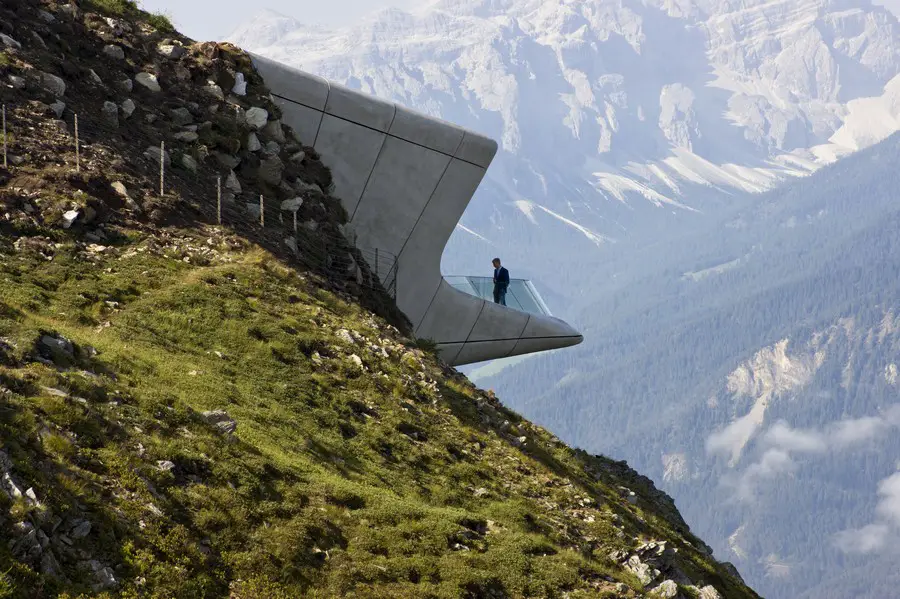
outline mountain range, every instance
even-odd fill
[[[386,9],[347,29],[326,31],[271,12],[262,13],[229,37],[244,48],[490,135],[500,141],[500,152],[444,255],[444,272],[483,271],[491,256],[501,254],[516,276],[532,277],[552,308],[585,331],[581,347],[540,356],[490,372],[484,380],[526,414],[575,445],[627,459],[672,493],[691,526],[768,598],[886,597],[893,592],[898,561],[892,553],[900,508],[897,469],[898,294],[896,168],[900,150],[900,30],[893,7],[862,0],[570,0],[441,0],[411,13]]]

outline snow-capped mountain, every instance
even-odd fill
[[[333,31],[302,26],[293,19],[266,11],[229,37],[244,48],[480,131],[501,141],[501,151],[481,195],[463,224],[503,248],[513,239],[491,225],[503,223],[505,232],[521,238],[534,223],[574,230],[589,246],[633,236],[647,218],[633,214],[644,203],[681,214],[710,211],[712,198],[740,191],[763,191],[787,177],[805,174],[848,153],[876,142],[900,128],[900,25],[886,8],[861,0],[439,0],[412,14],[388,8],[352,27]]]

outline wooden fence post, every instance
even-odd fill
[[[3,145],[3,167],[6,168],[8,167],[7,156],[7,138],[6,115],[6,106],[4,103],[2,106],[2,123]]]
[[[75,147],[76,153],[76,172],[80,172],[80,145],[79,132],[78,115],[77,112],[74,116]]]
[[[221,183],[221,176],[217,176],[217,224],[220,225],[222,224],[222,206]]]
[[[165,143],[163,140],[160,145],[160,198],[164,197],[165,193],[164,181],[165,175]]]

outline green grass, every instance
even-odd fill
[[[416,338],[413,343],[413,346],[423,351],[436,355],[438,350],[436,341],[432,339],[428,338]]]
[[[157,12],[155,11],[146,13],[146,21],[152,26],[158,30],[165,33],[173,33],[176,31],[171,20],[171,15],[168,11],[164,12]]]
[[[166,33],[175,33],[176,31],[171,21],[171,16],[168,12],[145,11],[140,8],[137,2],[130,0],[88,0],[85,4],[90,8],[107,15],[121,18],[142,19],[159,31]]]
[[[5,52],[1,51],[0,52],[0,67],[6,67],[10,65],[11,64],[11,60],[9,56]]]
[[[516,448],[485,423],[476,406],[485,397],[464,380],[447,378],[433,358],[385,330],[369,313],[314,286],[264,252],[244,244],[230,252],[220,234],[208,233],[221,256],[202,267],[186,263],[171,249],[154,250],[130,233],[100,258],[90,262],[64,236],[52,262],[26,252],[4,255],[0,268],[0,336],[15,344],[15,367],[0,367],[0,383],[14,392],[0,412],[0,446],[15,460],[17,476],[35,489],[53,515],[83,514],[96,525],[84,546],[105,563],[120,564],[126,592],[137,592],[136,579],[159,597],[220,597],[234,584],[242,597],[459,597],[501,589],[510,597],[558,597],[564,591],[596,592],[589,583],[610,578],[639,589],[639,583],[604,557],[612,550],[631,546],[611,522],[615,513],[631,522],[639,510],[623,505],[613,485],[598,484],[584,473],[589,457],[549,441],[549,435],[499,406],[490,409],[532,440],[527,450]],[[63,370],[29,359],[36,337],[52,330],[76,342],[77,363]],[[231,442],[202,421],[199,411],[224,408],[239,424]],[[666,520],[645,513],[646,526],[633,525],[629,534],[678,539]],[[576,497],[591,497],[590,524],[551,506],[572,506]],[[13,589],[34,583],[35,573],[20,566],[6,575]],[[88,578],[73,587],[43,580],[53,592],[88,592]],[[335,333],[347,327],[371,341],[350,346]],[[393,337],[385,356],[366,347],[384,336]],[[32,518],[28,505],[9,508],[13,520]],[[186,245],[207,246],[204,234],[185,233]],[[176,463],[174,474],[155,468],[160,459]],[[581,547],[568,530],[596,540]],[[347,359],[352,352],[362,357],[364,372]],[[13,566],[0,552],[0,572]],[[64,390],[69,398],[46,392],[46,388]],[[708,566],[705,580],[719,576]]]

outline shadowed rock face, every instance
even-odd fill
[[[397,256],[397,306],[410,318],[417,336],[435,341],[447,363],[458,365],[580,344],[582,336],[564,321],[544,315],[529,314],[493,304],[453,288],[440,275],[440,260],[445,246],[496,153],[497,143],[481,135],[357,92],[255,55],[253,61],[272,91],[288,125],[310,141],[334,174],[335,191],[350,216],[350,227],[358,244]]]

